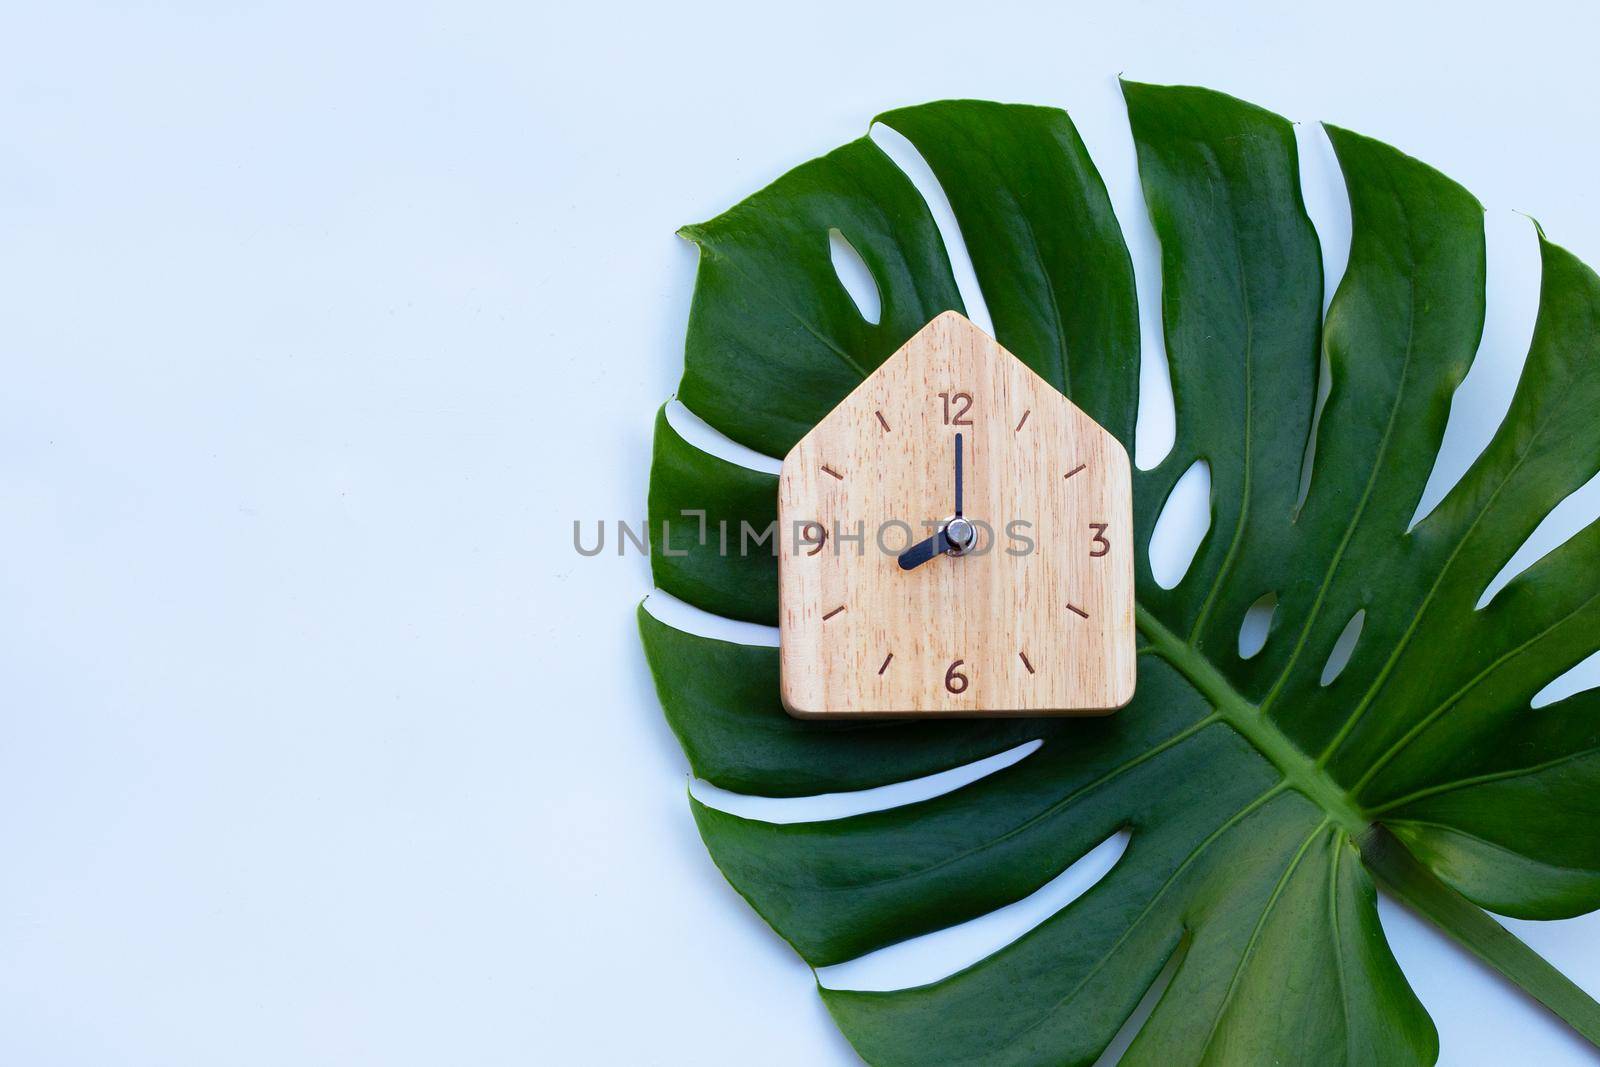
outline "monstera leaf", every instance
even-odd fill
[[[792,721],[779,706],[776,650],[693,637],[640,612],[643,640],[664,709],[698,777],[728,790],[781,798],[866,789],[956,767],[1040,739],[1028,757],[939,797],[853,817],[778,826],[690,803],[705,842],[727,879],[812,966],[832,964],[979,916],[1027,896],[1121,829],[1130,843],[1109,875],[1029,932],[969,968],[927,986],[890,992],[821,990],[830,1012],[870,1063],[1091,1063],[1171,962],[1172,979],[1126,1053],[1130,1063],[1432,1063],[1438,1036],[1386,946],[1375,908],[1375,877],[1597,1041],[1600,1008],[1480,910],[1536,919],[1572,916],[1600,906],[1600,693],[1586,692],[1534,710],[1529,698],[1600,644],[1600,525],[1592,525],[1476,606],[1487,585],[1550,509],[1600,468],[1600,278],[1541,234],[1543,285],[1533,344],[1508,414],[1487,448],[1436,509],[1411,524],[1485,317],[1485,243],[1481,205],[1450,179],[1391,148],[1343,129],[1327,129],[1348,189],[1353,229],[1348,267],[1324,320],[1319,242],[1302,204],[1294,132],[1283,118],[1211,91],[1124,85],[1147,207],[1161,245],[1163,323],[1177,409],[1176,445],[1159,467],[1136,474],[1137,544],[1142,550],[1176,480],[1199,460],[1212,472],[1210,530],[1178,586],[1160,588],[1142,551],[1138,572],[1139,683],[1135,702],[1111,718],[845,724]],[[961,303],[938,229],[916,188],[866,137],[799,167],[714,220],[682,231],[701,249],[680,400],[727,437],[777,457],[925,321]],[[1001,342],[1132,447],[1140,347],[1132,266],[1103,184],[1069,118],[1061,110],[961,101],[901,109],[879,117],[919,149],[952,205]],[[773,520],[776,479],[698,451],[659,418],[649,499],[657,586],[713,613],[772,624],[776,616],[775,561],[762,551],[722,554],[714,530]],[[836,227],[860,254],[880,291],[881,320],[866,322],[831,266],[828,232]],[[1265,647],[1242,659],[1237,638],[1245,611],[1268,593],[1278,598]],[[1361,632],[1346,666],[1324,683],[1330,650],[1356,618]],[[1318,377],[1325,360],[1332,388],[1318,412]]]

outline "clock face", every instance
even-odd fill
[[[1105,713],[1129,701],[1135,682],[1131,478],[1128,455],[1116,439],[964,317],[948,311],[924,328],[795,445],[783,463],[779,489],[780,661],[784,704],[795,716]]]

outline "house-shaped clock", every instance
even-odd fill
[[[1130,463],[1119,441],[961,314],[945,312],[920,330],[796,444],[783,461],[779,492],[780,659],[782,700],[791,714],[804,717],[1104,714],[1131,700],[1136,677]]]

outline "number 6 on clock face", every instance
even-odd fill
[[[956,312],[944,313],[919,332],[798,442],[785,459],[779,482],[780,676],[784,707],[797,716],[1105,714],[1130,700],[1135,682],[1131,470],[1123,445],[1053,387]]]

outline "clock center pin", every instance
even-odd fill
[[[943,529],[950,546],[947,553],[953,556],[960,556],[971,550],[976,543],[977,531],[972,522],[962,516],[950,520]]]

